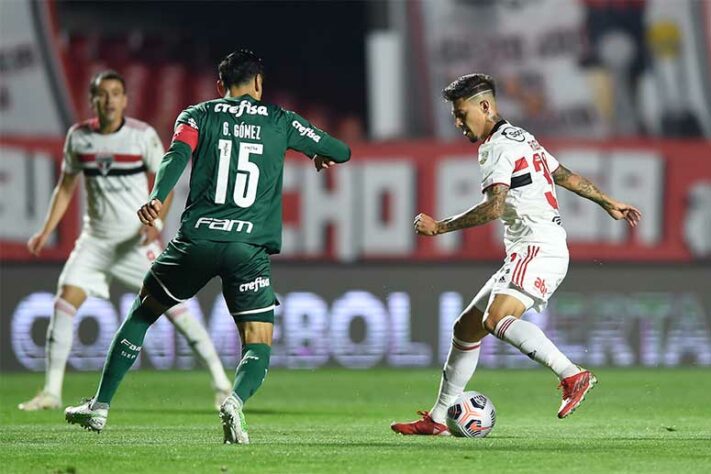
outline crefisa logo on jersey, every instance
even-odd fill
[[[305,126],[300,123],[296,120],[292,121],[292,125],[298,132],[300,136],[305,136],[317,143],[320,142],[321,138],[313,129]]]
[[[106,176],[109,172],[114,161],[114,156],[109,154],[100,154],[96,156],[96,161],[97,167],[102,176]]]
[[[215,112],[224,112],[232,114],[236,117],[241,117],[245,113],[252,115],[257,115],[268,116],[267,107],[263,105],[255,105],[246,100],[242,100],[238,105],[231,105],[224,103],[219,103],[215,105]]]

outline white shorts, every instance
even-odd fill
[[[536,243],[523,243],[517,245],[509,252],[503,265],[487,282],[475,297],[473,301],[474,306],[484,314],[496,294],[506,294],[516,297],[526,306],[526,310],[533,309],[539,312],[545,309],[548,300],[562,282],[566,275],[569,261],[568,251],[566,245],[556,245]]]
[[[132,290],[138,291],[142,285],[143,280],[153,261],[162,251],[161,247],[157,240],[147,245],[140,245],[141,236],[137,236],[128,240],[114,241],[104,238],[98,238],[87,233],[83,232],[78,239],[72,252],[63,269],[58,282],[59,288],[66,285],[76,286],[83,289],[88,295],[103,298],[109,298],[109,286],[114,278]]]

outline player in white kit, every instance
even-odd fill
[[[504,222],[506,257],[503,265],[489,280],[459,317],[454,326],[452,344],[443,370],[437,402],[431,410],[418,412],[422,418],[412,422],[391,424],[392,430],[405,435],[449,435],[445,422],[446,410],[462,392],[475,371],[479,356],[481,340],[489,333],[513,345],[530,358],[551,369],[559,378],[563,392],[558,417],[563,419],[576,409],[596,382],[594,375],[572,363],[545,335],[537,326],[519,318],[529,309],[542,310],[567,273],[569,256],[556,197],[556,184],[597,203],[615,220],[624,219],[632,226],[636,226],[642,216],[636,208],[617,201],[606,195],[587,179],[566,169],[526,131],[503,120],[497,113],[494,78],[484,74],[472,74],[458,78],[443,91],[444,98],[451,102],[455,124],[472,143],[483,140],[477,154],[482,173],[482,191],[485,195],[484,201],[461,214],[438,221],[425,214],[418,215],[415,220],[416,233],[431,236],[487,223],[500,218]]]
[[[47,335],[46,350],[46,375],[44,389],[32,399],[19,405],[20,410],[60,409],[63,378],[74,335],[73,316],[88,296],[108,298],[110,282],[114,279],[138,292],[153,259],[160,254],[159,234],[162,222],[156,227],[141,226],[134,213],[148,198],[148,173],[156,173],[164,154],[164,148],[155,130],[146,123],[124,116],[127,99],[124,79],[114,71],[104,71],[93,78],[90,84],[90,100],[96,115],[94,119],[71,126],[66,138],[61,176],[54,191],[46,219],[41,230],[28,241],[28,249],[37,256],[65,213],[79,181],[80,173],[84,174],[87,197],[87,209],[81,234],[59,278],[57,296]],[[211,373],[217,407],[231,392],[232,386],[204,326],[192,316],[186,306],[181,304],[169,310],[167,316]]]

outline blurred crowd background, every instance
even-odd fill
[[[284,252],[275,259],[275,278],[282,296],[275,350],[276,365],[300,367],[334,363],[356,367],[376,365],[431,365],[448,344],[451,321],[503,258],[500,227],[493,225],[435,239],[415,238],[411,220],[420,210],[441,217],[460,212],[481,199],[475,149],[454,129],[449,106],[441,100],[441,89],[461,74],[484,71],[497,77],[499,106],[505,119],[530,130],[565,165],[592,178],[611,194],[642,209],[644,220],[636,232],[610,220],[598,207],[561,191],[558,196],[573,258],[569,278],[538,321],[558,341],[592,365],[711,365],[711,25],[711,0],[600,0],[130,1],[5,0],[0,2],[0,247],[2,370],[42,369],[43,339],[57,277],[81,228],[82,200],[77,198],[40,259],[29,256],[24,243],[41,226],[59,172],[64,134],[71,124],[91,117],[87,84],[95,72],[111,67],[126,77],[129,102],[127,114],[150,123],[168,145],[175,117],[186,106],[215,97],[216,63],[231,50],[248,47],[263,57],[266,65],[265,100],[292,109],[353,146],[353,160],[347,165],[316,176],[306,159],[289,155],[284,176]],[[76,321],[81,342],[69,362],[76,369],[92,369],[99,364],[127,299],[118,289],[109,302],[92,301]],[[213,287],[195,303],[226,361],[240,353],[233,325]],[[173,348],[157,345],[147,351],[150,366],[190,367],[190,351],[176,342]],[[492,341],[484,360],[488,365],[528,364]],[[164,232],[166,240],[174,233],[187,190],[186,172]]]

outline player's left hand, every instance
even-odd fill
[[[641,219],[641,212],[636,208],[628,204],[612,200],[605,208],[608,213],[613,219],[618,220],[624,219],[631,227],[635,227]]]
[[[438,234],[438,224],[436,220],[430,216],[423,213],[419,213],[416,217],[414,221],[415,230],[417,234],[422,235],[429,236],[433,236]]]
[[[153,226],[155,220],[159,218],[159,214],[162,207],[162,203],[158,199],[154,199],[149,202],[143,205],[137,212],[138,217],[141,222],[145,225],[149,226]]]
[[[319,172],[324,169],[326,169],[333,165],[336,163],[328,158],[319,155],[315,155],[313,159],[316,170]]]
[[[160,238],[160,232],[157,227],[144,225],[139,232],[141,236],[141,240],[140,245],[146,245]]]

